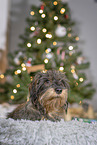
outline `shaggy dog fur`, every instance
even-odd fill
[[[69,86],[68,82],[64,73],[58,71],[52,70],[50,70],[45,73],[42,73],[40,72],[37,74],[35,76],[29,87],[30,95],[30,99],[29,101],[18,106],[13,112],[8,115],[8,118],[18,119],[22,119],[35,120],[50,119],[48,120],[55,121],[63,119],[61,118],[65,119],[65,115],[67,111],[68,104],[67,100],[68,94],[68,90]]]

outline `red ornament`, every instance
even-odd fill
[[[43,11],[44,9],[44,5],[41,5],[40,7]]]
[[[70,17],[66,14],[65,17],[67,19]]]

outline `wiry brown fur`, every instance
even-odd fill
[[[61,118],[65,119],[65,115],[67,110],[68,104],[67,105],[68,89],[69,87],[68,82],[66,78],[64,73],[59,72],[59,71],[50,70],[45,73],[38,73],[34,78],[29,87],[30,93],[30,101],[27,102],[18,106],[13,112],[8,115],[8,118],[18,119],[22,119],[35,120],[48,119],[53,121],[60,120]]]

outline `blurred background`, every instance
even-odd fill
[[[14,51],[18,49],[18,45],[21,41],[19,37],[20,35],[24,33],[24,30],[27,25],[26,21],[25,21],[27,17],[28,17],[30,12],[30,8],[32,4],[39,6],[41,1],[37,0],[0,0],[0,73],[4,73],[5,72],[8,65],[8,61],[7,54],[9,52],[13,53]],[[67,2],[71,10],[71,16],[74,21],[76,21],[75,32],[79,35],[80,41],[79,46],[81,49],[81,50],[86,58],[90,63],[90,68],[86,72],[88,76],[88,78],[93,82],[93,86],[97,91],[97,1],[95,0],[63,0],[63,2]],[[96,92],[93,97],[91,101],[91,105],[92,104],[95,111],[97,111],[97,92]]]

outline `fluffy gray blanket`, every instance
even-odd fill
[[[0,119],[0,145],[97,145],[97,123],[92,124],[76,121],[68,121],[64,122],[63,120],[59,122],[43,121],[35,121],[19,120],[16,121],[12,119]]]

